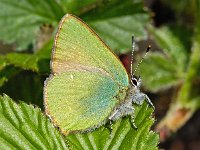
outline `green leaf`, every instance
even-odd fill
[[[93,9],[94,5],[95,7],[97,3],[101,3],[102,0],[87,0],[81,1],[81,2],[80,4],[80,0],[61,0],[59,1],[60,5],[64,11],[65,12],[71,13],[76,15],[80,15],[82,13],[91,9]]]
[[[135,124],[138,128],[139,129],[135,129],[132,124],[130,120],[130,116],[125,117],[117,121],[112,125],[107,124],[108,128],[104,126],[99,128],[94,131],[87,133],[77,134],[73,134],[66,137],[67,140],[70,148],[73,150],[73,149],[78,150],[91,150],[95,149],[96,150],[100,149],[104,150],[111,149],[115,150],[117,149],[121,149],[128,150],[126,149],[139,150],[145,150],[143,149],[153,150],[157,149],[157,146],[159,138],[157,134],[152,131],[150,131],[150,129],[154,121],[151,116],[151,115],[153,111],[151,107],[150,109],[146,103],[145,103],[141,106],[135,106]],[[111,128],[111,131],[108,129]]]
[[[36,41],[36,37],[40,26],[45,23],[50,24],[57,24],[57,23],[64,14],[64,13],[57,2],[52,0],[47,2],[48,1],[32,0],[22,0],[18,1],[8,0],[1,0],[0,3],[0,40],[2,40],[7,43],[15,43],[18,50],[22,50],[27,48],[30,44],[35,42]]]
[[[143,62],[138,69],[138,71],[142,78],[143,84],[147,90],[155,92],[159,90],[164,89],[170,87],[179,83],[183,75],[184,74],[179,74],[177,71],[177,67],[170,58],[164,56],[163,54],[159,53],[151,53],[145,58]]]
[[[0,55],[0,71],[4,68],[5,68],[7,64],[5,60],[5,57],[4,57]]]
[[[4,85],[9,79],[10,78],[17,74],[19,72],[19,68],[14,67],[11,65],[6,65],[6,67],[5,67],[1,70],[0,71],[0,87]]]
[[[194,15],[196,20],[194,25],[193,23],[193,35],[189,36],[190,40],[192,39],[191,53],[187,62],[187,69],[183,78],[181,84],[178,88],[179,91],[176,93],[176,97],[173,97],[174,101],[170,106],[166,114],[166,115],[160,122],[157,126],[157,128],[161,133],[165,133],[167,130],[167,133],[172,133],[177,132],[177,130],[184,126],[191,118],[198,109],[199,109],[200,105],[200,92],[199,94],[200,88],[199,84],[200,56],[200,42],[199,44],[200,38],[199,21],[200,13],[200,4],[199,0],[195,0],[193,1],[186,1],[190,3],[190,2],[194,4],[193,11],[196,12],[192,14],[192,16]],[[161,134],[161,139],[162,141],[166,139],[171,134]],[[185,5],[185,9],[187,12],[189,8],[190,10],[190,5]],[[187,37],[187,35],[185,35],[185,30],[182,30],[182,36]],[[185,27],[190,22],[185,22],[185,19],[183,23]],[[178,2],[182,4],[182,1]],[[178,58],[181,59],[181,56]]]
[[[181,13],[183,13],[183,11],[188,11],[188,9],[191,9],[190,6],[191,8],[190,3],[191,1],[186,0],[182,0],[182,1],[177,0],[171,1],[169,4],[169,1],[165,0],[161,0],[167,5],[168,5],[178,12]]]
[[[17,67],[19,67],[25,70],[29,70],[42,73],[46,73],[49,72],[49,65],[51,52],[52,46],[53,41],[51,39],[43,48],[34,54],[29,54],[15,53],[11,53],[7,54],[6,58],[8,63],[9,63]]]
[[[183,105],[187,105],[191,100],[191,99],[195,97],[199,97],[199,77],[200,61],[199,63],[200,57],[200,42],[199,44],[200,37],[198,33],[196,33],[193,44],[192,48],[192,52],[190,56],[190,59],[187,71],[187,74],[185,76],[184,82],[180,90],[178,99]]]
[[[7,78],[9,79],[0,89],[0,95],[4,93],[8,95],[13,99],[16,101],[17,101],[21,100],[35,105],[41,107],[39,108],[43,109],[43,84],[46,77],[47,76],[42,76],[37,74],[30,71],[25,71],[20,69],[16,74],[11,77]],[[11,69],[14,68],[13,66]]]
[[[190,46],[189,44],[184,44],[183,40],[188,42],[188,38],[184,38],[180,36],[183,36],[181,32],[177,28],[173,28],[163,27],[159,29],[155,29],[154,27],[150,26],[149,25],[149,29],[153,36],[153,37],[158,45],[159,46],[163,49],[164,53],[152,53],[146,58],[145,58],[143,62],[138,69],[139,73],[142,77],[144,85],[144,86],[147,90],[155,92],[159,90],[165,89],[178,84],[182,81],[186,73],[187,65],[188,67],[189,54],[188,50]]]
[[[0,86],[4,84],[5,81],[6,83],[7,79],[1,72],[6,66],[7,64],[5,61],[4,57],[0,55]]]
[[[21,102],[18,104],[14,103],[8,96],[5,95],[0,97],[0,149],[68,149],[62,136],[58,133],[50,122],[48,118],[45,116],[43,114],[39,109]]]
[[[115,0],[113,1],[106,1],[104,6],[104,4],[103,4],[97,8],[87,12],[80,16],[83,20],[87,22],[100,36],[106,43],[109,46],[117,53],[128,52],[131,48],[131,36],[134,34],[137,40],[145,39],[147,37],[147,33],[145,29],[145,25],[151,20],[147,11],[144,11],[143,4],[141,1],[131,1],[133,0],[121,1]]]
[[[200,32],[200,19],[199,21],[200,15],[200,2],[198,0],[194,0],[196,1],[193,1],[193,5],[194,9],[193,8],[194,13],[193,13],[195,17],[195,28],[197,29],[195,29],[198,35]]]
[[[167,63],[169,63],[175,65],[177,69],[177,71],[182,72],[186,70],[187,63],[189,55],[187,53],[188,50],[184,47],[184,45],[176,34],[171,29],[167,27],[163,27],[159,29],[156,29],[152,27],[149,27],[149,29],[159,47],[161,47],[170,60],[171,61]]]

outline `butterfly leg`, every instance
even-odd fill
[[[113,119],[114,121],[115,116],[118,116],[119,114],[118,109],[116,109],[111,115],[109,118],[109,119],[111,123]]]
[[[129,106],[125,105],[127,106],[123,105],[121,106],[117,109],[116,110],[109,118],[110,122],[114,121],[118,119],[123,116],[130,114],[131,115],[130,119],[131,125],[133,128],[137,129],[137,126],[135,124],[134,119],[135,121],[134,113],[134,109],[131,104],[131,106]]]
[[[126,115],[131,114],[135,111],[134,110],[132,106],[132,103],[126,103],[122,104],[113,112],[109,118],[109,120],[114,121]]]
[[[149,105],[151,105],[151,106],[154,110],[155,108],[149,97],[145,94],[144,95]]]
[[[135,117],[133,113],[130,118],[131,126],[136,129],[137,129],[137,127],[135,123]]]

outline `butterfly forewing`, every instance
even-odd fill
[[[51,64],[53,73],[57,73],[69,71],[80,70],[86,70],[93,71],[102,69],[107,73],[117,82],[122,86],[128,86],[128,76],[125,69],[118,59],[94,32],[83,22],[79,19],[74,16],[68,14],[68,15],[64,16],[60,23],[55,39],[53,50],[52,60]]]

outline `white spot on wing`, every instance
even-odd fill
[[[74,79],[73,75],[71,74],[70,76],[72,80]]]

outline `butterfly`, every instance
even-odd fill
[[[60,128],[61,132],[65,135],[72,132],[81,131],[81,132],[96,128],[104,124],[109,120],[115,121],[121,117],[133,113],[134,109],[132,103],[142,104],[145,98],[152,105],[153,105],[147,95],[140,92],[141,79],[132,74],[130,78],[126,70],[118,58],[90,27],[80,19],[75,16],[67,13],[60,22],[55,38],[52,52],[51,65],[51,75],[46,79],[44,87],[44,100],[45,112],[51,119],[54,124]]]

